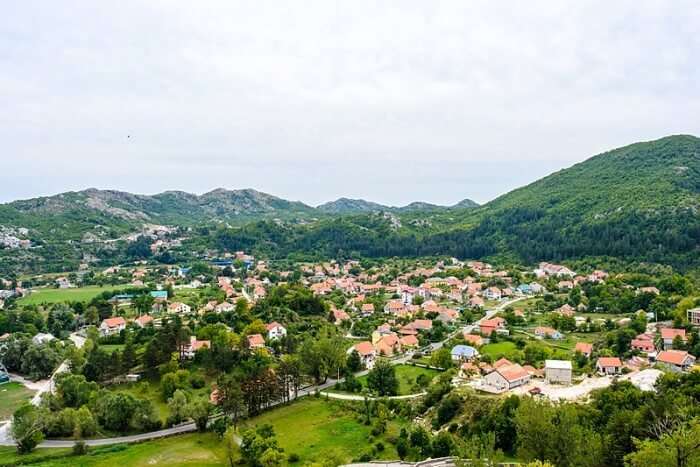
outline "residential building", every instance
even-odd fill
[[[248,344],[248,348],[252,350],[255,349],[260,349],[265,347],[265,341],[262,335],[260,334],[259,334],[248,335],[247,340]]]
[[[268,339],[273,340],[281,338],[287,336],[287,331],[285,327],[280,324],[276,322],[273,322],[266,325],[266,329],[268,334]]]
[[[149,315],[142,315],[134,320],[134,321],[139,327],[143,328],[147,326],[148,325],[153,323],[153,317]]]
[[[678,336],[685,343],[687,339],[685,329],[665,328],[660,329],[663,348],[663,350],[668,350],[672,348],[674,339]]]
[[[575,352],[581,352],[586,358],[590,358],[592,351],[593,346],[591,343],[579,342],[575,344]]]
[[[545,379],[548,383],[565,384],[570,385],[572,381],[572,365],[571,361],[559,360],[545,360]]]
[[[696,360],[694,356],[685,351],[677,350],[664,350],[659,353],[656,359],[657,362],[675,371],[686,371],[694,365]]]
[[[178,302],[173,302],[168,305],[168,311],[172,313],[185,314],[189,314],[191,311],[191,307],[188,305],[184,303]]]
[[[521,366],[518,364],[510,364],[501,366],[487,374],[484,378],[485,383],[498,391],[506,391],[525,384],[529,382],[530,378],[530,374]]]
[[[596,368],[599,373],[603,375],[616,375],[621,373],[622,367],[622,363],[620,359],[616,357],[600,357],[596,364]]]
[[[376,357],[376,352],[374,347],[371,342],[367,341],[363,341],[356,344],[347,351],[349,355],[353,350],[357,351],[360,357],[363,366],[368,369],[372,369],[374,365]]]
[[[112,318],[108,318],[102,321],[99,329],[102,336],[112,335],[117,334],[126,328],[126,320],[122,317],[116,317]]]
[[[699,307],[687,310],[687,315],[689,323],[694,326],[700,326],[700,307]]]
[[[202,349],[207,348],[211,348],[211,344],[209,340],[197,340],[195,336],[191,336],[189,344],[184,345],[183,350],[183,356],[189,359],[194,358],[196,352]]]
[[[452,360],[456,362],[461,361],[468,361],[478,357],[479,354],[477,350],[473,347],[465,345],[457,345],[452,348],[451,353]]]

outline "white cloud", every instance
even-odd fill
[[[151,193],[171,188],[202,192],[215,187],[252,187],[313,204],[347,194],[397,204],[417,199],[446,203],[469,197],[481,201],[609,148],[674,133],[700,133],[700,73],[696,65],[699,48],[700,4],[692,1],[660,2],[368,2],[208,2],[195,5],[190,2],[26,2],[7,5],[0,21],[0,175],[0,200],[95,186]]]

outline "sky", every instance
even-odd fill
[[[148,194],[177,189],[201,194],[216,188],[251,188],[314,205],[343,196],[397,205],[419,200],[449,205],[467,197],[482,203],[598,153],[628,144],[680,133],[700,135],[700,5],[696,0],[652,1],[362,1],[133,1],[105,2],[24,0],[4,3],[0,17],[0,202],[93,187]]]

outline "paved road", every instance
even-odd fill
[[[364,401],[364,396],[356,394],[347,394],[328,392],[327,391],[322,393],[323,396],[333,399],[345,400],[360,401]],[[414,399],[425,395],[427,392],[423,392],[419,393],[399,396],[391,396],[385,397],[386,399],[403,400]],[[380,397],[368,397],[369,400],[385,399]]]
[[[147,433],[128,436],[88,440],[84,442],[90,446],[97,446],[113,444],[138,442],[170,436],[195,431],[196,427],[194,423],[188,423],[179,426]],[[329,379],[326,383],[300,390],[297,398],[303,397],[327,389],[344,380],[343,377],[339,380]],[[46,440],[38,447],[47,448],[64,448],[73,446],[75,441],[57,440]],[[0,445],[13,446],[14,442],[9,435],[10,423],[0,427]],[[501,304],[497,307],[487,311],[485,316],[476,322],[478,323],[485,319],[488,319],[511,304],[525,298],[521,297]],[[350,394],[346,395],[341,394],[323,393],[328,397],[336,399],[353,400],[364,400],[363,396]],[[54,373],[42,393],[53,389],[53,377],[68,368],[65,361]],[[411,359],[413,353],[410,353],[391,360],[392,364],[400,364],[405,363]],[[432,345],[434,349],[440,348],[447,341],[463,330],[458,329],[442,341]],[[73,333],[71,338],[79,348],[84,344],[85,339]],[[419,397],[425,393],[390,397],[397,399],[409,399]],[[368,372],[364,370],[355,376],[362,376]],[[271,406],[282,405],[281,401]],[[235,440],[240,445],[240,437]]]

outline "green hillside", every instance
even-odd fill
[[[273,257],[370,257],[448,255],[464,258],[502,258],[527,263],[608,256],[628,261],[643,261],[669,264],[682,268],[700,266],[700,139],[692,136],[673,136],[650,142],[638,143],[598,155],[506,194],[482,206],[466,200],[448,209],[417,202],[402,208],[388,208],[361,200],[342,199],[316,208],[251,190],[218,190],[199,196],[176,191],[147,196],[111,191],[89,190],[0,205],[0,227],[26,227],[40,248],[27,251],[0,250],[0,270],[50,270],[70,259],[74,264],[87,249],[106,264],[123,258],[124,242],[99,248],[86,246],[85,238],[115,238],[151,222],[195,228],[180,255],[181,259],[195,248],[242,249]]]
[[[426,215],[413,213],[351,215],[298,228],[257,224],[216,234],[213,243],[218,246],[256,248],[262,252],[279,256],[313,252],[322,256],[346,255],[379,257],[386,256],[452,255],[464,258],[483,258],[504,257],[523,262],[576,259],[592,256],[611,256],[626,260],[668,263],[682,268],[700,265],[700,218],[697,213],[700,206],[700,139],[690,136],[672,136],[655,141],[635,144],[602,154],[507,194],[477,209],[458,209]]]

